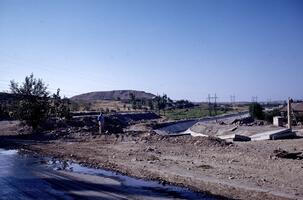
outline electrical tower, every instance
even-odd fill
[[[215,96],[211,96],[209,93],[207,98],[208,100],[208,104],[209,116],[212,116],[212,112],[213,110],[216,116],[217,114],[217,100],[218,98],[216,94],[213,95]]]
[[[257,103],[258,101],[258,96],[252,96],[252,101],[251,99],[252,103]]]
[[[230,98],[231,105],[234,106],[235,104],[235,95],[231,95]]]

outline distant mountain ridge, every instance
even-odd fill
[[[129,90],[115,90],[111,91],[103,91],[91,92],[78,95],[74,96],[69,99],[74,100],[89,101],[104,100],[116,100],[120,99],[121,100],[128,100],[130,99],[130,95],[131,93],[135,95],[136,98],[141,99],[151,99],[155,97],[155,95],[151,93],[143,92],[145,91]]]

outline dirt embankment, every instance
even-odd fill
[[[164,183],[169,182],[189,187],[195,190],[203,192],[207,191],[213,194],[235,199],[303,199],[303,160],[299,157],[291,158],[279,156],[292,152],[303,152],[303,139],[272,141],[263,141],[231,144],[219,139],[199,137],[194,138],[190,136],[168,137],[156,135],[147,127],[143,124],[138,124],[128,128],[124,134],[106,135],[101,136],[88,133],[82,134],[71,133],[63,138],[58,138],[48,141],[39,140],[25,147],[43,154],[54,156],[64,159],[73,160],[83,164],[114,170],[132,176],[148,179],[159,180]]]

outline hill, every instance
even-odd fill
[[[112,91],[102,91],[86,93],[74,96],[69,99],[74,100],[88,101],[107,100],[119,100],[117,99],[124,100],[128,100],[130,99],[130,95],[131,93],[135,95],[136,98],[141,99],[151,99],[155,97],[155,95],[153,94],[142,91],[130,90],[116,90]]]

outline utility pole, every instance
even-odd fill
[[[209,116],[211,116],[211,97],[209,93],[208,95],[208,104]]]
[[[235,95],[234,94],[230,96],[231,105],[234,107],[235,103]]]
[[[214,100],[215,104],[214,102],[214,107],[215,115],[217,115],[217,98],[218,98],[215,92]]]
[[[287,112],[288,118],[288,128],[291,129],[292,129],[292,125],[291,112],[292,111],[291,104],[293,100],[290,98],[288,98]]]

